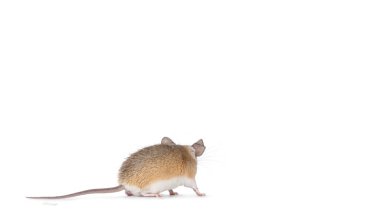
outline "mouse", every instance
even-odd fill
[[[161,197],[161,192],[168,191],[170,196],[179,194],[173,190],[177,187],[182,186],[190,188],[199,196],[205,196],[205,194],[199,191],[195,178],[197,171],[197,158],[203,154],[206,148],[202,139],[191,145],[178,145],[172,141],[169,137],[163,137],[161,143],[143,148],[132,154],[123,162],[119,170],[118,177],[118,181],[119,185],[111,188],[90,189],[70,194],[57,196],[29,197],[25,197],[31,199],[64,199],[88,194],[103,193],[112,193],[122,191],[128,196],[155,197]]]

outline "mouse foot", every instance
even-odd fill
[[[128,196],[135,196],[129,191],[125,191],[125,194]]]
[[[205,193],[201,193],[198,189],[199,188],[193,188],[194,192],[199,196],[205,196],[206,194]]]
[[[158,193],[142,193],[142,196],[147,197],[160,197],[162,196]]]
[[[173,191],[171,188],[169,191],[170,196],[174,196],[179,194],[178,193]]]

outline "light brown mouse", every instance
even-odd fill
[[[132,154],[128,159],[124,161],[119,171],[118,181],[119,185],[115,187],[98,189],[92,189],[65,195],[60,196],[38,197],[26,197],[33,199],[60,199],[78,196],[87,194],[102,193],[112,193],[124,190],[128,196],[147,196],[160,197],[161,192],[168,190],[171,196],[178,194],[172,190],[179,186],[191,187],[198,196],[204,196],[205,194],[199,191],[195,180],[195,176],[197,171],[197,158],[203,154],[206,148],[202,139],[190,146],[182,145],[176,145],[169,137],[164,137],[159,144],[144,148]]]

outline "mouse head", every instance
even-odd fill
[[[204,152],[206,148],[204,145],[203,140],[201,139],[199,140],[191,146],[194,150],[195,156],[197,157],[201,156]],[[170,139],[171,138],[165,137],[161,139],[161,144],[166,145],[177,145]]]

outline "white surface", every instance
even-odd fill
[[[380,80],[378,76],[380,55],[379,6],[373,1],[278,1],[138,1],[132,4],[122,1],[4,1],[0,3],[0,138],[1,195],[0,213],[189,213],[231,211],[243,211],[251,213],[379,213],[379,180]],[[207,150],[200,160],[197,181],[201,191],[208,194],[205,198],[196,197],[192,190],[184,188],[177,189],[181,196],[161,198],[126,198],[123,193],[79,197],[75,199],[50,202],[27,200],[23,196],[65,194],[89,188],[116,186],[117,170],[125,157],[142,147],[158,143],[163,136],[168,136],[178,143],[190,144],[203,137]]]

